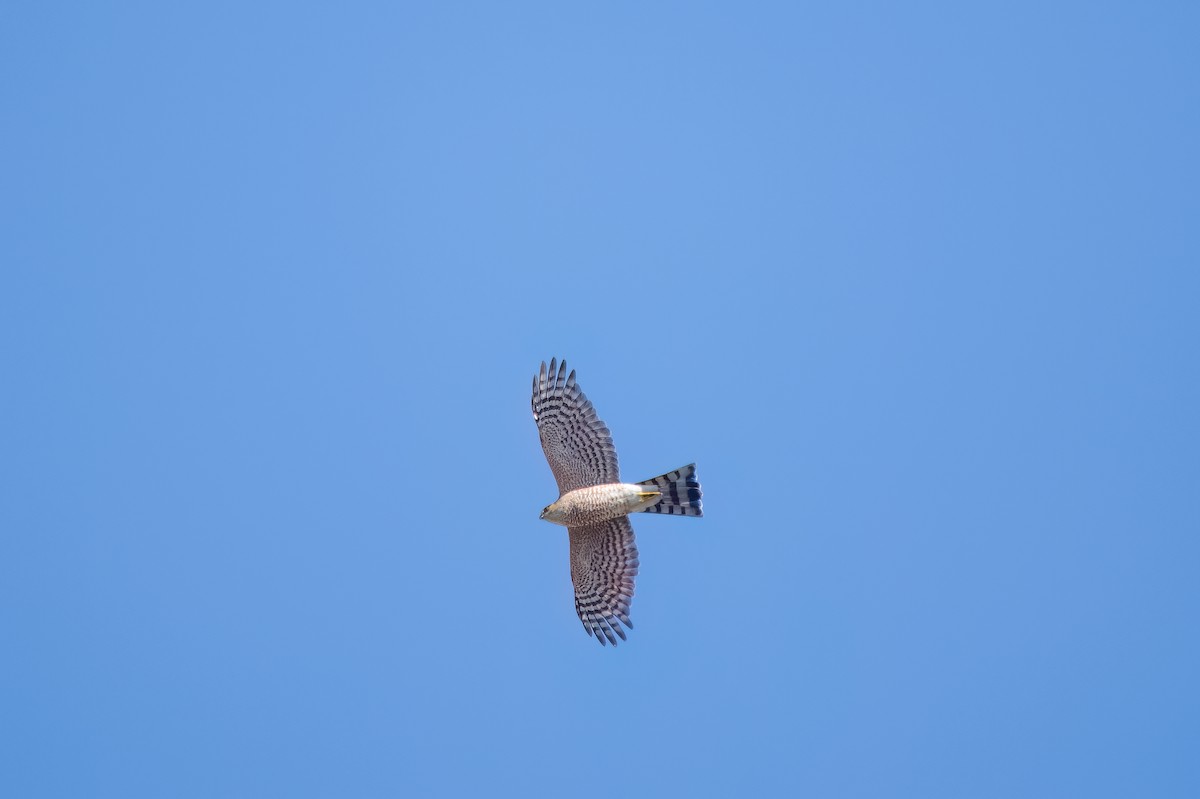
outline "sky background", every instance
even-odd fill
[[[0,23],[0,794],[15,797],[747,796],[1063,797],[1200,796],[1200,424],[1200,233],[1200,11],[1194,3],[78,3],[12,3]],[[556,493],[529,411],[530,376],[550,356],[565,357],[615,436],[624,476],[637,481],[696,460],[705,491],[704,520],[636,516],[641,565],[629,642],[601,649],[574,615],[564,530],[537,519]]]

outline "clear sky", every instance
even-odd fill
[[[45,3],[13,4],[0,25],[0,405],[0,794],[12,797],[778,796],[849,797],[1200,796],[1200,424],[1200,233],[1200,13],[1194,3]],[[550,356],[565,357],[614,434],[625,478],[642,479],[696,460],[705,490],[705,519],[635,517],[642,562],[629,642],[601,649],[574,617],[565,531],[537,519],[556,492],[530,417],[530,376]]]

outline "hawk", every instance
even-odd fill
[[[622,626],[632,629],[629,613],[639,561],[629,513],[641,512],[700,517],[702,513],[701,488],[692,464],[636,484],[620,482],[617,456],[610,433],[577,384],[574,369],[568,375],[566,364],[552,358],[548,370],[545,361],[533,381],[532,408],[541,444],[559,488],[559,499],[542,510],[541,519],[568,527],[576,611],[587,633],[603,645],[627,639]]]

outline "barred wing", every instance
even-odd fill
[[[558,366],[553,358],[548,369],[543,361],[539,374],[533,380],[532,408],[541,443],[561,494],[577,488],[619,481],[618,463],[610,432],[576,383],[574,370],[567,374],[565,361]]]
[[[616,646],[618,636],[624,641],[626,636],[622,626],[632,629],[629,613],[639,562],[632,526],[627,515],[594,525],[569,528],[572,582],[574,586],[576,611],[589,635],[594,635],[602,646],[606,641]]]

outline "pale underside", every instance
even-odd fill
[[[578,526],[594,524],[632,513],[639,512],[656,503],[662,496],[661,492],[637,484],[608,483],[575,489],[563,495],[547,509],[542,518],[555,523],[570,526]]]

